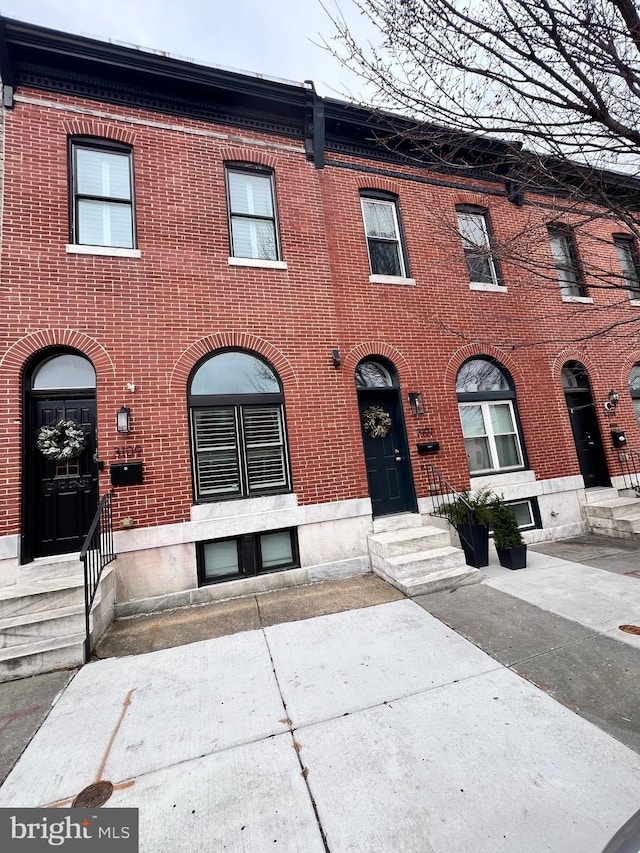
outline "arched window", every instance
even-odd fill
[[[638,423],[640,426],[640,363],[636,363],[631,369],[629,376],[629,387],[633,405]]]
[[[70,353],[63,353],[48,358],[38,364],[32,374],[30,386],[32,390],[42,391],[46,390],[91,389],[96,387],[96,375],[93,367],[89,360],[84,357]]]
[[[282,389],[278,377],[270,366],[257,356],[241,351],[224,351],[211,356],[199,365],[192,377],[189,389],[189,400],[191,419],[195,497],[198,502],[233,497],[252,496],[290,490],[290,483]]]
[[[457,374],[456,387],[458,403],[469,467],[472,474],[480,474],[521,468],[524,464],[521,438],[519,434],[515,408],[515,392],[510,378],[504,367],[486,358],[473,358],[464,363]]]
[[[375,388],[389,388],[397,386],[397,376],[389,368],[379,361],[371,360],[367,360],[361,362],[357,367],[355,373],[356,387],[361,390]]]

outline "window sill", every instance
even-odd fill
[[[142,257],[140,249],[99,246],[71,244],[67,244],[65,248],[66,253],[88,255],[115,257],[138,258]]]
[[[287,270],[288,266],[286,262],[278,260],[232,257],[228,257],[228,266],[236,266],[260,268],[272,269]]]
[[[640,299],[632,298],[629,301],[630,305],[637,307],[640,307]]]
[[[390,284],[408,286],[415,286],[416,283],[415,279],[398,276],[385,275],[379,274],[371,274],[369,277],[369,283]]]
[[[508,291],[508,287],[494,283],[478,282],[472,282],[468,285],[470,290],[487,292],[494,292],[507,293]]]
[[[562,301],[568,303],[572,303],[593,304],[594,301],[592,297],[575,296],[567,295],[562,295]]]

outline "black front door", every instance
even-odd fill
[[[75,552],[80,550],[96,510],[98,499],[98,472],[95,460],[96,408],[95,398],[75,398],[58,399],[34,397],[30,400],[30,426],[26,444],[29,490],[24,505],[26,534],[28,539],[26,553],[32,558]],[[47,459],[37,447],[37,439],[41,427],[55,422],[62,418],[82,426],[86,442],[80,456],[63,462]]]
[[[388,433],[380,437],[370,437],[364,428],[362,433],[370,497],[374,517],[390,514],[417,511],[417,505],[402,409],[400,403],[398,391],[394,389],[387,392],[378,390],[376,392],[360,391],[358,396],[360,416],[372,407],[378,407],[389,415],[391,423]]]
[[[574,391],[566,393],[566,400],[569,411],[579,465],[585,483],[585,487],[610,486],[610,479],[603,445],[594,405],[590,391]]]

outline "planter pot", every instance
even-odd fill
[[[508,549],[496,548],[500,565],[511,570],[526,568],[526,560],[527,546],[524,544],[514,548]]]
[[[465,524],[456,528],[460,539],[461,546],[465,555],[466,563],[477,568],[486,567],[489,563],[489,532],[488,527],[476,524]]]

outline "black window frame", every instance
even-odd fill
[[[635,238],[631,235],[621,233],[613,235],[613,240],[626,289],[630,300],[636,301],[640,300],[640,265],[637,248],[637,244]],[[633,276],[628,275],[620,256],[621,251],[627,253],[627,257],[633,269]]]
[[[503,286],[502,274],[495,250],[491,220],[488,208],[465,204],[459,204],[455,206],[456,224],[465,257],[468,277],[471,285],[486,285],[498,287]],[[481,252],[476,251],[470,246],[465,245],[465,239],[460,228],[460,215],[469,215],[481,217],[483,225],[483,230],[486,237],[486,252]],[[470,258],[477,255],[485,257],[492,272],[490,279],[473,278],[474,270],[474,265]]]
[[[255,352],[236,347],[223,349],[208,354],[194,366],[188,384],[188,402],[191,454],[193,499],[195,504],[202,504],[232,500],[247,499],[276,494],[289,494],[293,489],[284,394],[280,378],[274,367],[265,359]],[[235,438],[238,455],[237,463],[240,487],[236,490],[208,494],[202,493],[199,487],[198,466],[198,447],[196,431],[196,413],[200,411],[222,410],[231,408],[234,410]],[[192,382],[198,371],[206,362],[224,353],[244,353],[261,362],[273,373],[280,390],[276,392],[245,393],[233,394],[195,394],[191,392]],[[244,410],[252,410],[264,408],[277,410],[282,433],[282,445],[284,483],[270,488],[253,489],[250,484],[246,439]]]
[[[398,196],[392,193],[379,190],[363,189],[359,191],[360,205],[370,270],[371,276],[387,276],[392,278],[405,279],[410,278],[409,262]],[[381,203],[391,206],[394,212],[394,219],[397,230],[397,238],[392,240],[371,236],[367,232],[367,225],[363,203],[367,201]],[[400,272],[398,275],[373,270],[372,256],[370,245],[371,241],[391,244],[394,243],[397,247]]]
[[[203,586],[254,577],[299,568],[300,564],[298,533],[297,526],[245,533],[235,536],[196,542],[196,558],[199,586]],[[238,571],[216,576],[206,576],[206,568],[205,549],[207,545],[225,542],[235,542],[237,550]],[[275,566],[264,567],[262,563],[261,538],[267,536],[281,533],[288,533],[290,537],[292,558],[290,562]]]
[[[584,298],[588,296],[573,229],[562,225],[550,224],[547,228],[553,265],[562,298]],[[554,238],[564,240],[567,250],[568,261],[564,263],[556,259],[553,249]],[[571,272],[575,279],[575,283],[570,286],[578,292],[565,292],[569,287],[560,277],[562,271]]]
[[[137,232],[135,194],[134,151],[131,145],[97,137],[70,137],[68,145],[69,205],[69,241],[71,245],[102,248],[121,249],[138,249]],[[78,182],[76,153],[79,149],[96,151],[127,157],[129,169],[129,180],[130,196],[128,200],[106,196],[98,196],[80,193],[77,187]],[[80,226],[79,203],[83,200],[97,201],[113,205],[127,206],[131,212],[131,246],[116,246],[112,244],[81,243],[79,234]]]
[[[283,260],[280,234],[275,174],[275,169],[256,164],[237,162],[225,162],[224,167],[224,175],[228,225],[229,249],[229,256],[240,260],[274,262],[279,262]],[[257,214],[234,213],[232,206],[229,177],[230,173],[239,174],[257,175],[269,180],[271,199],[273,214],[269,217]],[[234,247],[233,224],[234,218],[262,222],[270,222],[273,226],[275,250],[276,258],[263,258],[258,255],[249,256],[236,254]]]

